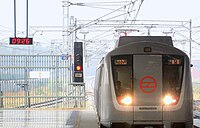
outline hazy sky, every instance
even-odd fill
[[[192,18],[192,26],[200,26],[200,0],[144,0],[137,18],[139,20],[181,20],[188,21]],[[29,26],[63,26],[63,9],[62,4],[63,6],[62,0],[29,0]],[[14,11],[14,0],[0,0],[0,41],[8,41],[9,37],[13,36],[14,20],[13,15],[14,17],[13,9]],[[73,16],[79,20],[84,19],[94,20],[110,12],[103,9],[98,9],[89,7],[72,5],[69,9],[70,13],[70,16]],[[25,32],[26,22],[26,0],[17,0],[17,29],[18,33],[17,36],[24,36],[25,34],[20,32]],[[51,35],[51,39],[48,37],[45,38],[45,33],[36,33],[34,40],[44,40],[49,42],[53,39],[58,38],[62,39],[62,33],[59,38],[57,35]],[[112,1],[116,2],[116,0],[72,0],[68,0],[72,3],[81,3],[102,2],[108,2]],[[117,0],[118,1],[126,1],[124,0]],[[195,35],[198,36],[199,33]],[[118,8],[120,7],[115,7]]]
[[[200,1],[198,0],[145,0],[142,6],[139,17],[137,18],[152,19],[163,19],[180,20],[187,20],[192,19],[195,23],[200,16],[199,11],[200,13],[200,7],[199,9]]]
[[[188,21],[192,18],[192,26],[200,26],[200,0],[144,0],[137,18],[139,20],[181,20]],[[62,0],[29,0],[29,26],[63,26],[63,9],[62,4],[63,6]],[[9,37],[12,37],[14,34],[13,30],[14,28],[14,12],[13,14],[14,8],[14,0],[0,0],[0,43],[8,44]],[[110,12],[103,9],[98,9],[89,7],[77,6],[74,5],[69,7],[70,16],[73,16],[79,20],[84,19],[94,20]],[[17,29],[18,33],[17,36],[25,36],[24,32],[26,27],[26,0],[17,0]],[[52,39],[62,39],[62,33],[57,34],[53,33],[36,33],[34,37],[34,41],[44,42],[44,44],[51,44]],[[70,2],[75,3],[84,3],[93,2],[98,1],[96,2],[121,1],[126,1],[124,0],[69,0]],[[200,45],[194,45],[196,51],[197,49],[197,55],[199,59],[200,51]],[[196,33],[195,36],[200,37],[200,33]],[[10,48],[12,46],[7,46],[6,48]],[[49,53],[48,48],[46,48],[47,52]],[[4,47],[0,48],[4,50]],[[91,33],[86,36],[88,37]],[[80,36],[83,38],[83,35]],[[121,6],[125,4],[121,4]],[[12,48],[14,52],[14,48]],[[120,7],[115,7],[118,8]]]
[[[194,23],[198,25],[198,22],[197,22],[200,18],[200,7],[199,9],[200,1],[198,0],[144,0],[142,7],[138,16],[138,19],[155,19],[162,20],[166,19],[175,20],[187,20],[192,19]],[[62,25],[63,21],[62,19],[63,15],[62,0],[29,0],[29,25],[31,26],[48,25]],[[15,0],[0,0],[0,25],[8,28],[13,29],[13,1]],[[72,15],[78,18],[79,19],[95,19],[99,17],[100,16],[105,14],[104,10],[90,8],[86,7],[74,6],[70,6],[70,15]],[[25,27],[26,4],[26,0],[16,0],[17,2],[17,22],[18,30],[23,31],[24,25]],[[97,1],[98,0],[78,0],[69,0],[70,2],[75,3],[85,3]],[[103,0],[105,1],[117,1],[115,0]],[[99,2],[102,2],[102,0],[99,0]]]

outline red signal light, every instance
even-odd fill
[[[76,66],[76,71],[81,71],[82,69],[82,67],[80,66]]]

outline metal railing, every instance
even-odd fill
[[[76,86],[70,84],[71,74],[72,69],[70,65],[71,65],[68,59],[63,59],[63,56],[55,55],[32,55],[34,56],[28,55],[1,55],[0,58],[0,108],[32,108],[36,106],[41,107],[69,108],[80,107],[85,107],[85,85],[80,85]]]

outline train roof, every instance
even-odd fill
[[[167,45],[172,46],[173,46],[172,40],[171,36],[123,36],[119,38],[118,42],[116,47],[118,47],[128,44],[132,43],[147,42],[147,43],[149,42],[153,42]]]

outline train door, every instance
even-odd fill
[[[134,124],[141,124],[139,123],[148,124],[152,124],[153,121],[155,123],[153,124],[162,123],[162,95],[162,55],[134,55],[133,58],[133,74],[134,80],[133,78],[134,106],[134,110],[133,114],[134,120]]]

